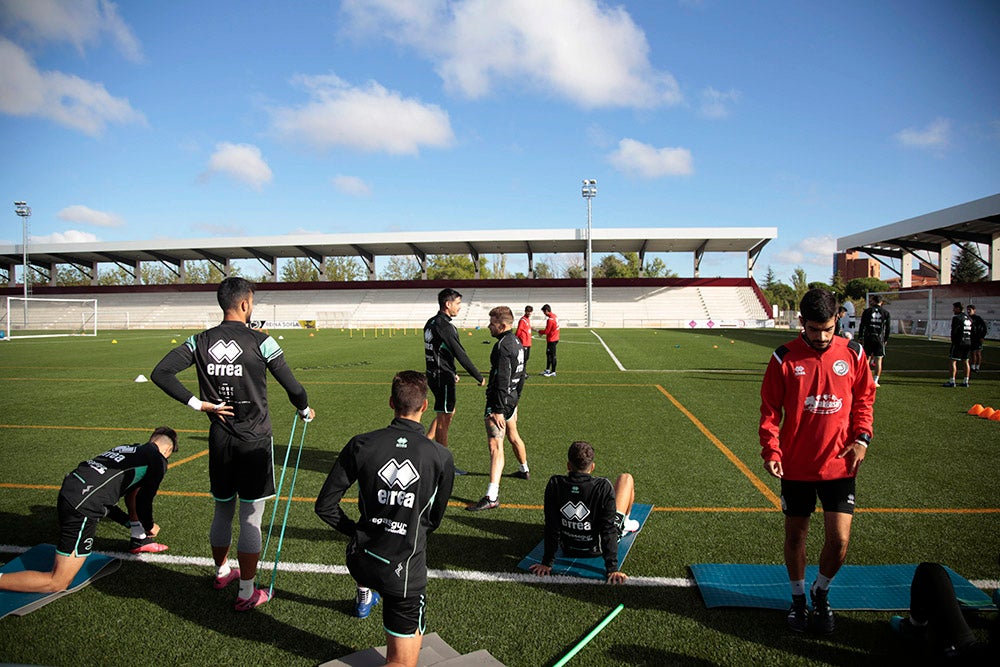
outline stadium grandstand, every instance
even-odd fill
[[[436,308],[436,292],[446,285],[463,291],[465,307],[455,324],[463,328],[485,325],[491,307],[507,303],[517,312],[527,304],[549,303],[566,326],[627,327],[695,328],[773,326],[768,305],[752,274],[759,251],[777,234],[774,228],[676,228],[668,229],[595,229],[591,244],[593,253],[633,252],[643,266],[649,253],[689,253],[692,258],[692,278],[591,279],[561,279],[533,278],[536,256],[587,253],[586,230],[510,230],[498,232],[398,233],[351,235],[291,235],[272,237],[135,242],[33,245],[26,254],[21,246],[0,246],[0,276],[8,285],[0,294],[17,298],[23,295],[15,280],[19,259],[25,255],[39,282],[31,286],[30,299],[98,300],[98,328],[105,330],[153,328],[202,328],[218,319],[213,286],[186,283],[185,262],[207,260],[226,276],[236,260],[257,260],[270,279],[258,283],[254,314],[259,325],[274,328],[307,326],[324,328],[419,327]],[[376,281],[375,257],[404,256],[415,258],[425,278],[429,256],[467,254],[478,268],[480,258],[487,255],[527,256],[528,279]],[[176,281],[167,285],[96,285],[101,264],[124,268],[137,282],[144,262],[154,262],[167,267]],[[741,253],[746,259],[746,276],[725,278],[700,278],[700,265],[705,253]],[[366,267],[369,280],[344,282],[324,280],[328,257],[358,257]],[[305,258],[313,263],[321,278],[318,282],[286,283],[277,281],[279,260]],[[54,284],[59,265],[71,265],[90,278],[92,285],[68,287]],[[51,322],[32,322],[32,328],[75,327],[78,314],[54,308]],[[5,304],[4,321],[16,326],[21,313]]]

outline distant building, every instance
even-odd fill
[[[937,286],[939,282],[937,270],[927,262],[920,260],[917,265],[911,271],[911,287],[915,288],[920,287]],[[893,277],[886,280],[892,290],[896,290],[900,289],[901,278],[897,277]]]
[[[860,258],[857,250],[835,253],[833,271],[834,275],[839,274],[845,283],[856,278],[880,278],[880,266],[877,261],[867,258]]]

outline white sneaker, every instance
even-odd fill
[[[625,520],[623,528],[625,534],[635,532],[639,530],[640,526],[639,521],[630,518]]]
[[[881,386],[878,380],[874,381],[874,386],[877,388]]]

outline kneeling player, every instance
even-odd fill
[[[595,466],[593,446],[584,441],[576,441],[569,447],[567,468],[569,475],[552,475],[546,488],[544,505],[545,525],[544,555],[541,563],[530,566],[530,571],[539,576],[550,575],[558,545],[565,555],[571,557],[604,557],[608,583],[621,584],[629,577],[618,569],[618,543],[621,536],[639,530],[639,523],[629,517],[634,499],[634,481],[630,474],[620,474],[614,485],[606,478],[591,476]]]
[[[347,548],[347,566],[359,586],[355,614],[364,619],[381,597],[384,601],[382,616],[387,639],[387,664],[416,665],[426,624],[426,535],[441,524],[454,481],[454,466],[451,451],[425,436],[420,420],[427,407],[427,381],[424,373],[403,371],[394,376],[389,403],[396,415],[388,427],[353,437],[340,453],[316,501],[315,512],[328,524],[351,538]],[[344,513],[339,503],[345,492],[357,480],[360,516],[356,522]]]
[[[61,533],[52,571],[45,572],[29,570],[0,575],[0,589],[22,592],[56,592],[66,590],[91,552],[98,522],[106,515],[108,506],[115,506],[120,498],[134,492],[134,508],[139,520],[139,526],[132,525],[133,542],[144,542],[154,527],[152,504],[167,468],[167,459],[177,448],[177,434],[172,428],[160,427],[155,430],[146,444],[121,445],[82,463],[64,478],[57,505]]]

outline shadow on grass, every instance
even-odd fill
[[[216,591],[210,587],[210,568],[202,568],[191,574],[166,568],[150,563],[126,563],[121,576],[102,578],[91,584],[106,594],[120,598],[144,599],[178,618],[224,636],[251,642],[263,643],[294,655],[319,662],[327,660],[332,655],[345,655],[354,649],[329,639],[307,632],[273,617],[265,607],[257,611],[238,613],[233,608],[235,585],[224,591]],[[329,606],[327,602],[309,598],[276,588],[274,598]]]
[[[457,568],[483,571],[508,570],[514,571],[517,564],[542,537],[541,527],[534,524],[498,519],[494,516],[481,516],[490,512],[474,513],[461,511],[448,513],[448,518],[462,526],[488,535],[450,534],[438,531],[430,536],[428,550],[430,561],[429,568]]]

